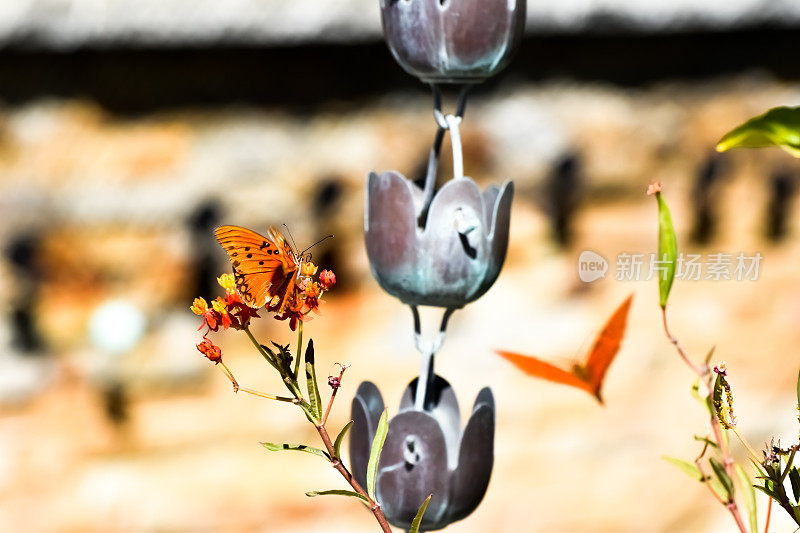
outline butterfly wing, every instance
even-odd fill
[[[238,290],[245,302],[252,307],[258,308],[264,305],[267,300],[277,296],[281,299],[281,312],[287,301],[290,291],[294,285],[293,281],[297,268],[297,260],[282,235],[272,226],[269,231],[269,237],[265,237],[251,230],[237,226],[221,226],[214,231],[218,241],[228,254],[232,262]]]
[[[627,318],[633,295],[631,294],[617,309],[607,322],[595,341],[584,368],[587,380],[592,388],[592,393],[602,402],[600,392],[606,372],[618,352],[625,332]]]
[[[281,262],[286,273],[286,279],[281,285],[273,286],[270,292],[271,296],[279,296],[280,303],[277,309],[278,314],[283,313],[290,297],[294,291],[297,280],[295,275],[300,266],[297,256],[288,242],[276,227],[271,226],[268,231],[268,235],[271,241],[275,243],[278,249]]]
[[[591,385],[574,374],[570,372],[534,357],[527,356],[511,352],[498,350],[497,353],[512,363],[526,374],[552,382],[572,386],[593,393]]]

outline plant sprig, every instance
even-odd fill
[[[727,509],[741,533],[757,533],[758,523],[755,489],[769,496],[765,530],[769,529],[772,501],[777,502],[800,526],[800,473],[792,463],[800,444],[784,449],[770,442],[761,458],[739,432],[733,409],[733,394],[725,364],[721,363],[711,368],[710,363],[715,349],[710,350],[702,365],[695,363],[684,350],[678,340],[669,330],[667,304],[672,285],[677,253],[677,242],[669,210],[661,192],[661,184],[651,184],[648,193],[655,195],[658,204],[659,222],[658,246],[660,261],[668,263],[665,276],[659,276],[659,293],[663,330],[680,357],[697,378],[691,393],[705,406],[712,435],[694,438],[703,443],[702,450],[693,462],[668,457],[664,458],[705,485],[715,499]],[[747,451],[755,471],[755,484],[744,466],[736,462],[731,452],[727,431],[732,432]],[[748,526],[744,522],[738,501],[743,502],[748,514]],[[791,486],[793,499],[789,497],[786,487],[787,477]],[[798,376],[798,410],[800,410],[800,376]]]
[[[270,341],[271,346],[259,342],[250,328],[250,318],[260,318],[255,309],[249,307],[238,295],[232,275],[224,275],[219,278],[220,285],[227,290],[225,298],[219,298],[209,305],[201,297],[195,300],[191,310],[203,318],[202,326],[207,326],[208,330],[201,343],[197,345],[198,350],[217,366],[230,381],[235,392],[243,392],[262,398],[298,406],[308,421],[313,424],[323,444],[323,448],[300,444],[261,442],[262,446],[269,451],[297,451],[314,455],[328,462],[341,474],[352,490],[338,489],[306,492],[306,496],[339,495],[352,497],[364,504],[372,513],[384,533],[391,533],[391,528],[375,496],[375,476],[369,477],[369,492],[362,487],[343,463],[340,450],[344,438],[353,421],[348,422],[332,441],[326,424],[345,372],[349,365],[341,365],[338,376],[329,376],[328,383],[332,390],[330,397],[324,410],[315,367],[315,353],[313,340],[309,339],[304,351],[302,313],[298,311],[296,318],[297,342],[296,351],[293,355],[289,346]],[[212,331],[217,331],[219,327],[243,330],[259,354],[280,376],[283,384],[289,392],[290,396],[279,396],[241,386],[230,369],[222,360],[222,351],[206,336]],[[370,461],[377,465],[383,445],[383,439],[375,440]],[[299,379],[301,354],[303,361],[305,393]],[[387,425],[385,412],[382,422]],[[386,434],[385,426],[382,435]]]

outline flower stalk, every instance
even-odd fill
[[[707,365],[700,367],[689,358],[681,346],[678,339],[669,331],[666,306],[661,308],[663,328],[666,336],[688,368],[695,374],[704,387],[707,398],[713,394],[712,381],[712,374]],[[733,495],[729,494],[727,499],[723,500],[716,492],[710,482],[710,476],[706,476],[700,463],[708,446],[707,442],[700,456],[694,461],[700,471],[703,481],[718,502],[724,505],[736,523],[737,527],[741,533],[749,533]],[[717,417],[712,412],[709,421],[714,437],[713,441],[718,447],[723,459],[722,463],[728,476],[732,478],[735,474],[733,470],[734,460],[726,443]]]
[[[683,362],[697,376],[697,384],[693,388],[693,393],[704,405],[708,412],[713,438],[703,438],[705,445],[691,467],[684,461],[667,458],[682,468],[693,477],[697,476],[708,487],[715,499],[727,508],[741,533],[755,533],[758,527],[755,488],[769,496],[765,533],[769,529],[772,501],[776,501],[800,526],[800,471],[792,464],[800,444],[784,449],[770,442],[762,460],[737,429],[737,420],[734,414],[732,389],[727,379],[727,371],[724,362],[710,369],[709,362],[715,350],[710,351],[702,365],[698,365],[688,356],[675,336],[670,332],[666,307],[674,277],[677,252],[677,245],[670,213],[661,193],[661,183],[651,183],[647,193],[656,197],[659,217],[658,254],[668,266],[658,280],[662,323],[664,332]],[[727,430],[731,430],[747,451],[757,471],[755,484],[742,466],[736,463],[731,453]],[[734,477],[738,478],[740,488],[743,495],[741,500],[748,513],[750,528],[746,526],[735,497]],[[710,444],[717,448],[719,456],[707,458],[715,478],[705,475],[702,462]],[[784,484],[789,476],[794,500],[790,498]],[[701,382],[706,395],[701,396],[698,392]],[[798,401],[800,404],[800,378],[798,378]]]
[[[326,425],[337,393],[348,365],[340,365],[341,369],[338,375],[329,377],[332,392],[323,414],[314,366],[314,348],[311,339],[305,347],[303,341],[303,326],[309,312],[318,310],[321,295],[335,284],[335,275],[326,269],[315,279],[317,268],[309,261],[302,263],[297,275],[297,283],[291,285],[293,292],[285,296],[286,307],[279,303],[277,297],[268,299],[265,309],[279,320],[289,320],[290,329],[297,332],[296,352],[292,355],[288,344],[284,346],[272,341],[270,346],[260,343],[250,328],[250,318],[260,318],[256,309],[246,304],[238,290],[249,290],[240,286],[233,275],[226,274],[217,279],[226,293],[209,304],[202,298],[196,298],[191,307],[192,311],[203,319],[200,329],[207,328],[202,341],[196,348],[208,359],[215,364],[231,383],[235,392],[242,392],[264,399],[297,405],[317,431],[324,446],[325,450],[298,445],[264,443],[266,448],[274,451],[289,449],[311,452],[326,459],[342,476],[355,493],[368,507],[384,533],[391,533],[391,529],[380,505],[362,487],[342,462],[339,449],[348,424],[333,444]],[[246,387],[240,386],[232,371],[223,360],[222,350],[209,339],[208,334],[221,328],[243,330],[258,353],[278,372],[291,396],[281,396]],[[306,388],[305,395],[298,380],[300,373],[300,361],[304,353]]]

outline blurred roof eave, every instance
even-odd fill
[[[377,0],[231,0],[221,2],[217,0],[14,0],[0,3],[0,46],[60,50],[81,47],[178,47],[232,45],[284,46],[309,44],[375,41],[380,37],[380,19]],[[656,2],[637,0],[560,0],[556,3],[528,0],[528,31],[547,34],[555,33],[729,31],[761,26],[790,27],[800,25],[800,2],[788,0],[661,0]]]

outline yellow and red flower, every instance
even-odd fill
[[[219,297],[212,302],[213,310],[217,313],[220,318],[220,322],[224,329],[228,329],[234,323],[230,314],[229,313],[229,308],[226,304],[222,297]]]
[[[217,280],[221,287],[225,289],[225,297],[218,297],[212,301],[211,306],[201,297],[195,298],[191,310],[204,319],[199,329],[207,325],[210,331],[217,331],[221,325],[225,329],[232,327],[236,329],[243,329],[249,322],[251,318],[259,318],[257,310],[248,306],[241,298],[236,289],[234,276],[230,274],[223,274]]]
[[[217,331],[219,326],[220,317],[217,311],[212,308],[209,308],[208,304],[205,299],[201,297],[197,297],[190,308],[196,315],[201,316],[203,320],[198,330],[203,328],[203,326],[208,326],[210,331]]]
[[[318,313],[322,294],[335,284],[335,276],[332,271],[325,270],[319,274],[318,280],[314,280],[313,275],[317,271],[317,267],[310,263],[305,263],[300,273],[308,274],[301,277],[289,299],[286,307],[283,313],[274,315],[276,320],[289,320],[290,330],[295,331],[299,321],[306,321],[311,319],[310,312]],[[267,310],[275,312],[280,302],[275,301],[268,304]]]
[[[299,321],[310,320],[309,314],[313,312],[318,313],[322,294],[336,283],[335,274],[329,270],[323,270],[315,281],[314,277],[318,271],[318,267],[309,261],[301,263],[299,279],[291,293],[282,313],[277,313],[281,303],[281,296],[275,296],[265,305],[268,312],[275,313],[276,320],[289,320],[290,327],[294,332]],[[201,296],[195,299],[191,308],[193,312],[204,319],[199,329],[206,325],[210,331],[218,331],[220,326],[224,329],[243,329],[249,322],[251,318],[258,318],[257,309],[250,307],[243,301],[236,288],[235,277],[231,274],[224,274],[217,278],[218,283],[225,291],[225,297],[218,297],[209,304]]]
[[[314,276],[317,272],[318,268],[315,264],[310,261],[304,261],[301,265],[300,271],[302,276],[309,277]]]
[[[218,283],[222,288],[226,290],[226,295],[232,294],[236,294],[236,286],[235,279],[233,275],[234,274],[226,273],[217,278]]]

